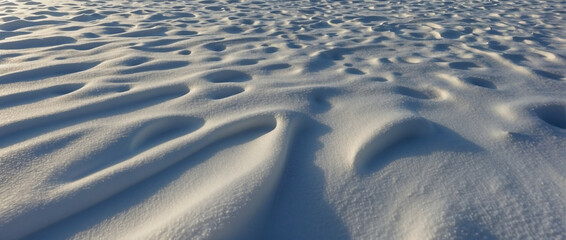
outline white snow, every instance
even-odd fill
[[[85,0],[0,0],[0,239],[516,239],[566,239],[566,2],[558,0],[389,0],[373,1],[295,0],[109,1]]]

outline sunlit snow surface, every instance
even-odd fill
[[[368,1],[146,1],[0,0],[0,239],[448,239],[566,239],[566,2],[558,0]]]

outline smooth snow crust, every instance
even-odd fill
[[[565,1],[526,0],[320,1],[278,1],[272,0],[188,1],[0,0],[0,239],[462,239],[566,239],[566,5]]]

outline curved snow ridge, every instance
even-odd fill
[[[495,111],[506,120],[514,123],[520,126],[525,126],[530,129],[533,129],[528,126],[538,125],[537,129],[541,129],[540,126],[544,126],[548,129],[559,131],[564,131],[566,128],[566,100],[553,98],[543,97],[545,98],[528,98],[513,102],[499,105],[495,107]]]
[[[154,117],[133,118],[124,123],[118,123],[118,129],[125,129],[118,134],[124,136],[112,141],[111,145],[101,150],[102,154],[95,154],[88,158],[76,161],[66,166],[63,172],[58,173],[58,176],[52,176],[54,182],[58,184],[62,182],[72,182],[83,178],[102,170],[128,160],[132,157],[150,149],[170,142],[187,135],[201,128],[205,123],[204,119],[184,114],[169,115]],[[115,129],[111,126],[105,126],[104,128]]]
[[[265,151],[265,162],[258,162],[263,166],[256,170],[257,165],[250,165],[248,170],[244,172],[237,172],[236,177],[232,177],[233,181],[225,181],[226,186],[233,183],[234,187],[222,187],[223,190],[215,190],[226,193],[214,193],[224,195],[228,194],[246,207],[247,214],[242,213],[232,216],[241,218],[236,223],[253,219],[260,205],[264,205],[277,184],[278,179],[281,174],[289,143],[289,136],[294,130],[294,123],[298,115],[291,112],[268,112],[249,115],[236,119],[229,119],[217,124],[207,123],[197,131],[148,149],[122,162],[112,165],[72,182],[64,183],[44,194],[42,199],[29,204],[21,212],[5,219],[0,227],[0,234],[10,239],[17,239],[65,219],[89,208],[157,174],[173,167],[178,163],[184,161],[205,148],[209,147],[214,149],[217,142],[236,135],[258,130],[267,134],[276,133],[277,140],[271,141],[263,147],[280,146],[270,151]],[[245,232],[245,225],[240,228],[220,231],[215,234],[232,236],[237,232]],[[252,205],[246,205],[250,195],[257,199]],[[211,214],[210,209],[203,208],[201,214]],[[226,199],[226,197],[221,198],[211,197],[209,201]],[[251,185],[246,181],[259,180]],[[42,218],[33,217],[38,215],[50,217]],[[17,226],[26,225],[25,229]],[[249,194],[241,195],[248,190]],[[211,223],[206,221],[200,225]],[[140,134],[145,135],[143,130]]]
[[[37,102],[54,98],[72,93],[84,87],[86,84],[78,83],[72,83],[68,84],[64,84],[56,85],[45,87],[40,88],[36,90],[30,90],[22,91],[15,93],[4,95],[0,95],[0,109],[4,109],[8,108]]]
[[[361,171],[367,167],[382,152],[391,147],[404,141],[433,134],[434,130],[433,126],[429,120],[419,116],[409,115],[395,118],[386,122],[374,130],[369,132],[367,136],[361,138],[362,140],[355,149],[352,159],[352,165],[355,170]]]
[[[133,135],[129,146],[130,150],[134,150],[144,148],[151,144],[151,142],[162,137],[164,135],[174,132],[180,132],[184,129],[189,127],[194,128],[200,128],[204,123],[203,119],[186,116],[167,116],[148,120],[143,123],[139,128],[135,130],[137,133]]]
[[[230,176],[224,176],[221,186],[208,194],[201,194],[201,199],[181,209],[177,208],[171,212],[162,214],[166,219],[148,229],[136,232],[135,237],[158,239],[166,237],[172,237],[178,239],[250,239],[257,236],[256,228],[262,221],[275,193],[284,169],[290,146],[300,121],[296,114],[289,115],[283,112],[283,115],[275,116],[277,120],[277,127],[270,132],[256,145],[262,149],[251,148],[260,153],[249,153],[259,159],[252,159]]]
[[[64,76],[89,70],[99,65],[101,62],[88,62],[84,62],[74,63],[56,64],[44,67],[40,67],[32,69],[18,71],[2,75],[0,75],[0,84],[5,84],[22,82],[26,82],[37,81],[46,79],[51,78]]]
[[[100,185],[107,193],[110,189],[103,187],[105,181],[110,180],[110,182],[121,183],[111,188],[118,188],[119,185],[128,186],[136,183],[182,160],[217,141],[224,139],[239,133],[257,129],[266,129],[271,132],[277,125],[277,119],[272,115],[254,115],[222,123],[215,126],[210,126],[207,123],[197,131],[193,133],[179,138],[175,141],[166,143],[146,150],[127,160],[99,171],[67,184],[60,188],[61,191],[76,191],[85,187],[90,188]],[[144,134],[143,131],[137,134]]]
[[[17,119],[7,123],[0,123],[0,138],[10,139],[10,141],[19,140],[17,135],[21,135],[24,131],[28,132],[32,135],[41,134],[41,131],[31,131],[68,126],[72,122],[90,121],[113,112],[120,111],[130,111],[139,107],[145,107],[180,97],[188,93],[189,89],[186,85],[180,84],[178,85],[169,85],[129,92],[123,94],[118,96],[107,98],[84,104],[68,109],[62,109],[54,108],[49,114],[41,111],[35,116],[30,116],[24,119]],[[0,143],[1,146],[6,143]]]

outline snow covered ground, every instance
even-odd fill
[[[141,0],[0,0],[0,239],[458,239],[566,239],[566,2],[559,0],[383,0],[379,1],[235,0],[223,1]]]

